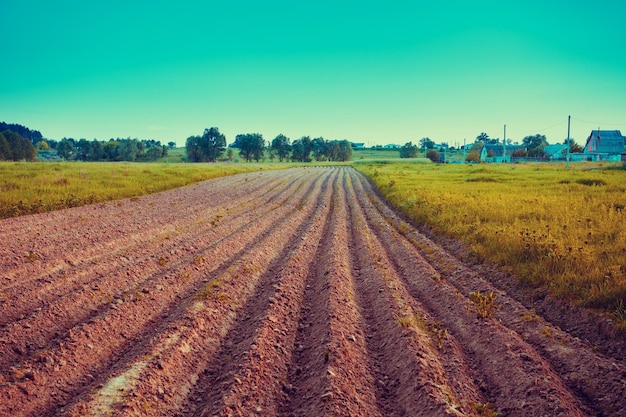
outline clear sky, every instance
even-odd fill
[[[293,140],[305,135],[373,144],[416,142],[425,137],[452,145],[473,140],[481,131],[502,139],[505,123],[508,137],[516,141],[537,133],[545,134],[550,143],[562,142],[567,135],[567,116],[572,115],[572,137],[583,144],[591,129],[619,129],[626,133],[626,3],[622,1],[537,0],[515,1],[363,1],[319,0],[308,2],[277,0],[168,1],[0,0],[0,46],[5,58],[0,66],[0,121],[24,125],[56,140],[66,137],[107,140],[116,136],[184,143],[188,136],[201,134],[205,127],[217,126],[232,143],[236,134],[259,132],[269,141],[281,132]]]

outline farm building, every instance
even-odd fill
[[[624,159],[625,153],[626,138],[621,133],[619,130],[592,130],[590,135],[584,147],[584,158],[589,161],[620,161]]]

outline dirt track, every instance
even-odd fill
[[[0,416],[158,415],[167,416],[261,415],[272,416],[440,416],[489,415],[487,408],[507,416],[626,416],[626,366],[623,360],[601,354],[589,342],[569,335],[494,286],[493,276],[481,276],[401,220],[378,198],[367,181],[351,168],[311,168],[237,175],[147,197],[0,221]],[[469,292],[495,292],[498,307],[493,318],[479,318]]]

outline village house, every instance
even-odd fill
[[[568,145],[564,144],[555,144],[551,145],[544,147],[542,151],[546,159],[552,161],[561,160],[565,160],[567,155],[567,151]]]
[[[365,149],[365,145],[364,143],[360,143],[350,142],[351,147],[354,149]]]
[[[506,147],[502,144],[485,144],[481,150],[480,158],[481,162],[492,162],[494,163],[511,162],[511,155],[516,151],[520,149],[524,149],[524,146],[520,145],[506,145]]]
[[[585,144],[583,152],[583,158],[587,161],[626,161],[626,155],[625,151],[626,139],[619,130],[592,130],[590,135]]]

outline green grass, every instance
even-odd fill
[[[623,318],[623,301],[626,297],[626,174],[619,164],[574,164],[570,170],[562,164],[447,165],[394,163],[386,162],[354,163],[355,167],[369,177],[389,202],[410,217],[416,225],[426,225],[438,234],[462,240],[468,245],[468,256],[498,264],[511,271],[530,287],[546,287],[554,295],[609,314],[618,322],[618,328],[626,331],[626,322]]]

